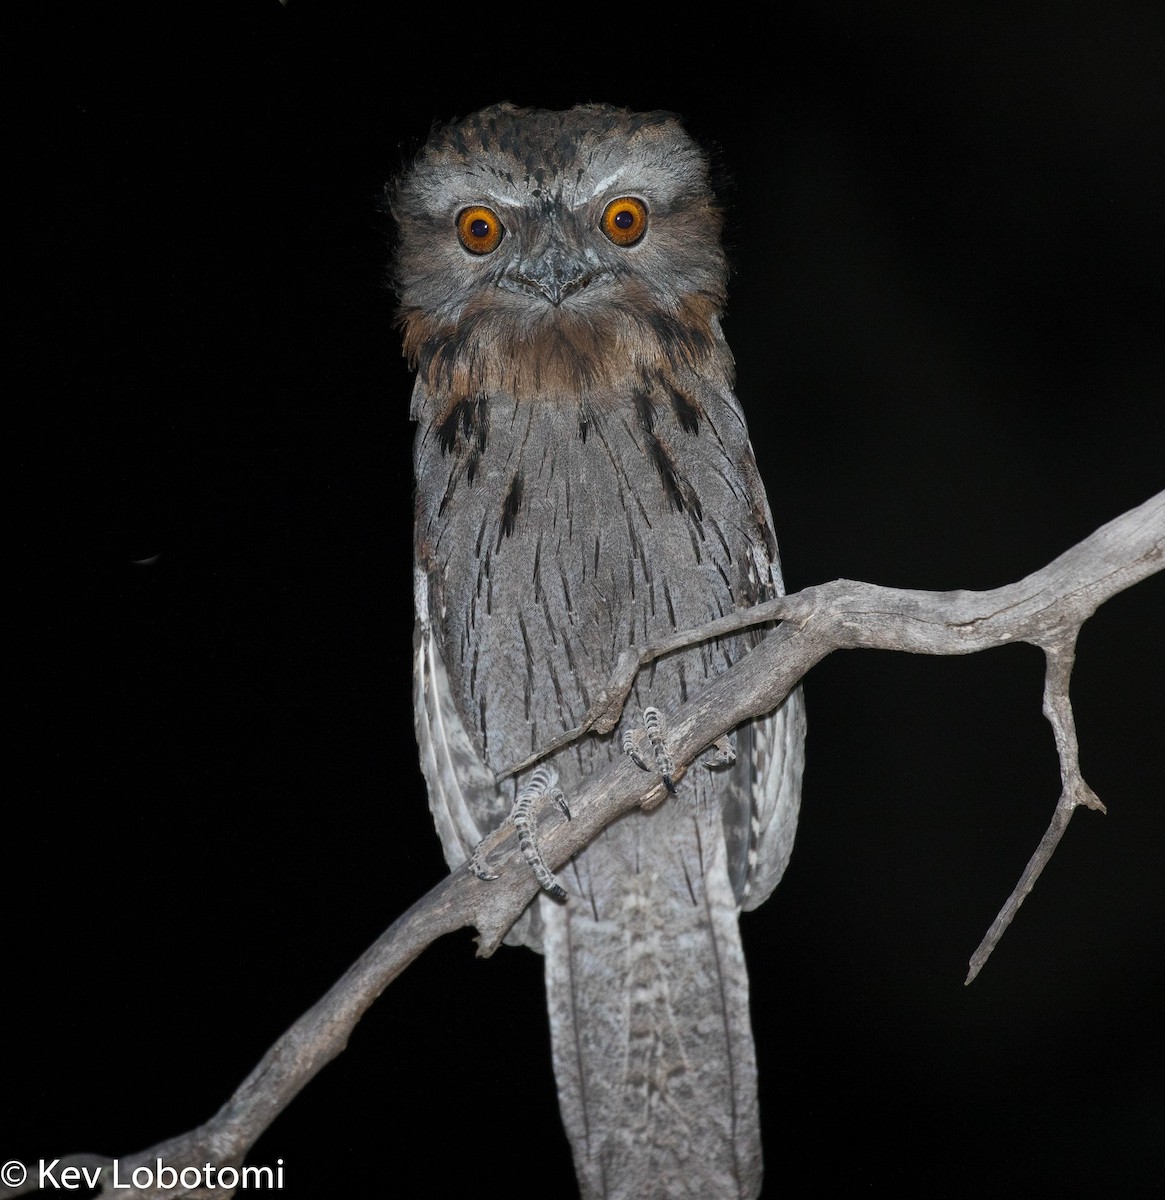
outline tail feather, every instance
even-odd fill
[[[649,829],[657,814],[635,814],[608,830],[580,859],[577,879],[585,894],[573,892],[567,906],[544,903],[546,974],[554,1060],[562,1114],[572,1146],[582,1196],[647,1200],[652,1197],[744,1200],[760,1194],[761,1163],[755,1055],[748,1015],[748,983],[719,820],[701,819],[695,806],[669,805],[671,830]]]

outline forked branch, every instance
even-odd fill
[[[978,973],[1052,854],[1077,806],[1105,809],[1081,776],[1068,686],[1080,627],[1106,599],[1165,567],[1165,491],[1109,523],[1039,571],[1014,584],[984,592],[919,592],[839,580],[738,613],[622,657],[614,677],[581,726],[505,773],[514,774],[586,733],[614,729],[638,669],[679,648],[760,624],[781,622],[750,652],[667,717],[677,779],[711,743],[743,722],[774,710],[817,662],[837,649],[864,647],[928,654],[966,654],[1018,641],[1041,646],[1046,656],[1044,712],[1052,726],[1064,785],[1049,828],[1017,885],[972,958],[968,982]],[[220,1111],[199,1129],[120,1160],[122,1179],[160,1156],[167,1164],[239,1164],[274,1118],[323,1066],[342,1051],[356,1022],[396,976],[438,936],[472,924],[479,930],[479,954],[490,954],[538,890],[536,881],[519,854],[512,827],[506,823],[482,845],[499,878],[483,883],[462,866],[417,901],[273,1047]],[[539,815],[539,843],[546,862],[556,870],[624,811],[663,800],[664,784],[622,758],[588,779],[571,797],[572,820],[567,821],[551,803]],[[127,1200],[208,1195],[206,1191],[117,1190]],[[26,1192],[0,1188],[0,1200]]]

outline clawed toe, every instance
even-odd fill
[[[475,848],[467,864],[470,871],[477,879],[484,881],[493,881],[500,877],[495,873],[490,871],[486,863],[483,848],[484,842],[480,842]]]
[[[562,790],[557,787],[557,774],[551,767],[537,766],[519,790],[510,814],[511,819],[518,834],[519,847],[523,857],[530,866],[542,888],[555,899],[565,899],[566,893],[552,872],[547,868],[537,845],[532,816],[533,808],[538,801],[547,796],[554,801],[567,820],[571,820],[571,813]],[[468,868],[475,877],[483,881],[494,881],[500,876],[490,870],[486,862],[482,841],[474,850],[468,862]]]
[[[519,848],[524,858],[533,871],[541,887],[553,898],[563,900],[567,895],[554,875],[545,864],[537,844],[531,816],[532,810],[536,802],[545,796],[552,798],[569,821],[571,815],[562,791],[557,786],[557,774],[551,767],[537,766],[519,790],[511,814],[519,839]]]
[[[655,706],[644,709],[644,723],[642,728],[637,727],[626,731],[623,740],[623,749],[642,770],[659,773],[669,793],[675,794],[676,790],[672,777],[674,773],[674,762],[667,743],[666,723],[662,713]]]

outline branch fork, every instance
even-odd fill
[[[813,666],[836,649],[867,647],[928,654],[965,654],[1021,640],[1041,647],[1046,658],[1043,711],[1053,729],[1063,786],[1049,826],[1015,888],[971,958],[967,983],[977,975],[1057,846],[1075,809],[1081,806],[1104,812],[1104,806],[1082,777],[1069,686],[1079,628],[1105,600],[1165,567],[1165,495],[1164,491],[1112,521],[1043,568],[1014,584],[984,592],[920,592],[839,580],[771,601],[620,656],[612,679],[581,724],[498,777],[512,776],[590,732],[607,733],[616,726],[638,670],[657,657],[700,641],[779,621],[749,653],[666,717],[677,779],[707,748],[740,724],[774,710]],[[392,924],[315,1006],[285,1032],[217,1114],[199,1128],[120,1161],[121,1177],[159,1157],[173,1166],[238,1165],[278,1114],[323,1066],[342,1051],[355,1024],[386,987],[436,938],[471,924],[480,931],[480,954],[489,955],[537,892],[539,884],[520,855],[513,825],[508,822],[481,844],[500,874],[494,882],[481,882],[466,865],[444,879]],[[548,865],[557,870],[624,811],[665,799],[665,783],[622,756],[572,794],[571,820],[551,821],[537,836]],[[122,1200],[197,1200],[229,1197],[230,1191],[117,1189]],[[0,1188],[0,1200],[28,1193],[33,1188]],[[111,1163],[93,1156],[76,1156],[64,1163]]]

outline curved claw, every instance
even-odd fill
[[[477,879],[484,881],[493,881],[500,877],[488,869],[482,849],[484,840],[474,850],[467,864],[470,871]]]
[[[655,706],[644,709],[644,727],[626,731],[623,740],[623,749],[641,769],[648,771],[652,770],[647,761],[649,755],[668,792],[673,795],[677,792],[673,781],[674,761],[667,744],[666,723],[662,713]]]

